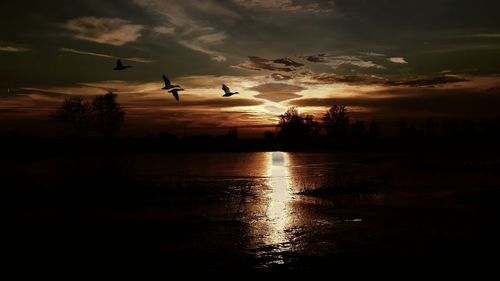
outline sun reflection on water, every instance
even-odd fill
[[[268,204],[266,213],[266,217],[268,221],[269,231],[268,238],[266,242],[270,244],[285,246],[289,241],[286,231],[291,222],[291,214],[290,202],[292,198],[292,190],[289,182],[288,159],[287,153],[281,152],[273,152],[269,154],[269,164],[268,173],[270,177],[270,191],[268,195]]]

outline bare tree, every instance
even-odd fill
[[[61,123],[64,127],[65,132],[70,135],[76,136],[80,136],[88,131],[90,127],[92,118],[92,108],[90,104],[81,97],[70,97],[65,99],[61,107],[56,110],[56,112],[51,115],[51,118]]]
[[[111,136],[119,130],[124,120],[124,112],[116,101],[116,95],[112,93],[109,93],[105,95],[95,97],[91,104],[89,102],[80,97],[70,97],[65,99],[63,103],[50,117],[63,125],[66,133],[70,135],[77,136],[83,135],[92,129],[106,136]]]
[[[110,93],[100,96],[95,97],[91,105],[92,111],[92,124],[95,129],[99,132],[105,136],[111,136],[117,132],[120,128],[124,120],[124,112],[120,106],[116,101],[117,94]]]
[[[326,131],[328,136],[336,138],[343,138],[347,133],[349,129],[350,121],[347,110],[345,106],[334,105],[327,111],[323,117],[323,125]]]

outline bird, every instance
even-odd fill
[[[119,58],[116,63],[116,67],[113,69],[119,71],[124,70],[130,68],[132,68],[132,66],[124,65],[123,64],[121,60]]]
[[[229,87],[224,84],[222,86],[222,90],[226,93],[222,96],[225,97],[231,97],[232,95],[239,94],[238,92],[231,92],[229,88]]]
[[[175,88],[180,88],[180,86],[178,85],[172,85],[169,79],[164,75],[163,74],[163,78],[165,85],[162,89],[167,90],[169,90]]]
[[[171,90],[168,92],[172,93],[172,94],[175,98],[178,102],[179,100],[179,96],[178,92],[180,91],[184,91],[184,89],[180,88],[176,88]]]

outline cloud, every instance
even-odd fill
[[[175,79],[175,83],[183,86],[190,89],[197,89],[211,91],[215,91],[222,96],[223,92],[221,88],[223,83],[227,85],[231,88],[231,90],[243,93],[245,89],[251,87],[271,81],[270,77],[262,76],[234,76],[226,75],[222,76],[214,75],[197,75],[193,76],[187,76],[179,77]]]
[[[26,91],[35,92],[51,96],[63,97],[64,96],[94,96],[107,93],[109,90],[103,88],[99,89],[92,87],[61,87],[54,86],[54,87],[41,88],[25,87],[20,90]]]
[[[226,61],[226,57],[219,52],[211,50],[200,45],[196,37],[195,39],[187,41],[186,40],[180,41],[178,43],[186,47],[199,52],[213,56],[210,59],[215,61],[220,62]]]
[[[180,44],[193,50],[201,52],[212,56],[212,60],[220,62],[225,61],[226,57],[222,54],[220,52],[214,51],[206,47],[216,44],[222,43],[226,38],[226,34],[223,32],[218,32],[216,33],[211,33],[203,35],[187,40],[183,40],[179,41]]]
[[[162,34],[173,34],[175,33],[175,29],[174,27],[158,26],[157,26],[152,29],[152,30],[157,33]]]
[[[152,30],[161,34],[175,35],[170,37],[181,45],[194,51],[210,55],[212,60],[219,62],[226,61],[225,55],[219,51],[213,48],[224,42],[227,37],[225,31],[219,31],[212,27],[206,25],[206,20],[200,22],[193,16],[187,13],[195,11],[213,16],[222,16],[232,18],[239,16],[215,2],[201,1],[190,1],[188,0],[180,2],[174,1],[148,0],[134,0],[134,3],[146,9],[152,13],[161,15],[164,19],[166,28],[160,28],[156,27]],[[184,8],[189,7],[189,9]]]
[[[384,85],[393,86],[401,86],[422,87],[438,85],[454,83],[470,81],[467,79],[462,77],[451,75],[445,75],[443,76],[437,76],[425,77],[414,79],[399,80],[387,81]]]
[[[436,76],[431,75],[415,77],[407,77],[401,78],[400,76],[390,75],[373,75],[365,74],[343,75],[332,73],[324,73],[304,72],[291,78],[295,79],[295,81],[303,84],[318,85],[338,84],[339,83],[351,85],[370,85],[393,86],[422,87],[431,87],[441,85],[451,84],[470,81],[470,79],[462,76],[449,74],[446,72]],[[275,80],[279,80],[281,76],[276,76]]]
[[[408,64],[408,62],[404,59],[406,58],[400,57],[390,57],[389,59],[388,57],[388,61],[398,64]]]
[[[232,9],[227,8],[216,1],[209,1],[189,0],[184,0],[190,4],[190,8],[198,10],[199,12],[203,12],[208,14],[227,19],[239,19],[242,17]]]
[[[149,93],[156,92],[161,92],[160,88],[164,87],[162,82],[134,82],[118,80],[110,80],[112,81],[90,82],[82,83],[78,83],[79,87],[87,87],[89,94],[95,93],[95,89],[99,89],[103,91],[110,91],[114,92],[118,94],[128,94],[140,96],[143,96]]]
[[[374,91],[362,96],[350,97],[336,97],[299,99],[291,101],[290,105],[302,107],[329,107],[333,105],[343,105],[354,108],[359,108],[364,112],[362,118],[377,118],[398,119],[402,117],[411,118],[427,118],[431,117],[440,118],[471,118],[476,119],[496,117],[498,110],[496,105],[500,103],[500,91],[481,88],[462,88],[458,89],[448,88],[428,88],[424,89],[404,88],[387,88],[378,91]]]
[[[328,13],[332,11],[333,1],[329,1],[326,5],[322,5],[317,2],[309,3],[305,3],[297,1],[287,0],[232,0],[237,4],[246,8],[253,9],[259,9],[273,11],[277,11],[299,13]]]
[[[142,25],[134,24],[127,20],[115,18],[80,17],[70,20],[65,24],[65,28],[73,32],[74,32],[74,37],[78,39],[104,44],[116,46],[121,46],[128,43],[137,41],[140,36],[141,38],[141,32],[145,27]]]
[[[182,106],[200,106],[205,107],[222,108],[237,107],[241,107],[256,106],[261,105],[265,102],[253,99],[235,98],[218,98],[216,99],[206,99],[188,100],[182,102]]]
[[[290,76],[278,73],[273,73],[272,75],[271,73],[271,77],[276,81],[283,81],[292,79],[292,76]]]
[[[59,48],[58,50],[62,52],[72,53],[82,55],[87,55],[99,57],[114,59],[119,59],[119,57],[112,56],[110,55],[97,53],[84,51],[68,48]],[[131,61],[142,63],[150,63],[154,61],[146,59],[145,58],[133,57],[130,57],[126,58],[122,58],[126,60]]]
[[[280,102],[301,97],[298,93],[306,89],[304,87],[280,83],[265,83],[267,84],[262,84],[248,89],[254,91],[261,93],[254,97],[264,99],[274,102]]]
[[[277,59],[273,61],[274,63],[278,64],[282,64],[288,66],[297,67],[301,67],[305,65],[301,63],[299,63],[294,61],[289,58],[286,57],[286,58]]]
[[[482,33],[480,34],[474,34],[466,36],[466,37],[471,38],[500,38],[500,33]]]
[[[18,52],[16,53],[22,52],[26,52],[30,50],[26,48],[25,48],[9,46],[0,46],[0,51],[7,52]]]
[[[314,55],[309,55],[303,56],[307,61],[317,63],[321,63],[329,66],[335,69],[343,65],[350,65],[362,68],[368,68],[385,69],[385,67],[374,62],[370,60],[368,60],[361,56],[336,56],[328,54],[318,54]]]
[[[303,78],[303,82],[306,84],[332,84],[341,83],[357,85],[361,85],[382,84],[388,80],[381,77],[373,75],[340,75],[332,73],[313,73]]]
[[[378,57],[384,57],[387,55],[383,54],[374,52],[361,52],[360,54],[365,56]]]
[[[286,58],[271,60],[263,58],[256,56],[249,56],[247,61],[235,66],[239,68],[251,70],[258,70],[258,71],[262,70],[290,72],[295,71],[297,67],[302,67],[303,64],[294,61],[288,58]]]

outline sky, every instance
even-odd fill
[[[77,95],[89,99],[113,91],[127,114],[122,133],[133,135],[154,135],[161,131],[183,134],[219,133],[236,126],[244,134],[260,134],[265,130],[273,130],[280,114],[291,106],[297,106],[300,112],[320,117],[332,104],[346,105],[354,119],[383,121],[404,118],[491,118],[497,116],[500,102],[500,2],[491,0],[477,1],[455,0],[336,0],[332,1],[274,0],[207,0],[196,1],[147,0],[15,1],[7,0],[0,4],[0,132],[17,131],[52,135],[56,129],[48,116],[68,97]],[[170,93],[161,90],[163,73],[185,89],[177,103]],[[118,57],[133,68],[122,71],[112,70]],[[222,83],[241,94],[223,99]]]

